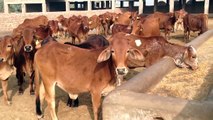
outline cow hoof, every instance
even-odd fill
[[[23,95],[23,91],[19,91],[18,95],[19,93],[19,95]]]
[[[8,104],[9,106],[13,103],[12,102],[8,100],[7,102],[7,106]]]
[[[37,117],[39,120],[43,118],[44,116],[42,113],[41,115],[37,115]]]
[[[34,91],[30,91],[30,95],[35,95],[35,92]]]
[[[72,107],[78,107],[79,106],[79,102],[78,98],[72,102],[74,102],[74,103]]]
[[[68,98],[67,105],[69,107],[78,107],[79,106],[79,102],[78,98],[75,100],[71,100],[73,99]]]

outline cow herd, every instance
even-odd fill
[[[200,31],[199,35],[207,30],[207,16],[203,14],[193,15],[189,14],[182,9],[173,13],[166,13],[156,12],[150,15],[143,15],[136,12],[113,13],[107,12],[100,15],[94,15],[90,17],[82,16],[72,16],[67,18],[62,15],[58,16],[56,20],[50,20],[45,16],[42,15],[35,18],[25,20],[13,30],[12,34],[2,37],[0,41],[0,76],[5,102],[11,104],[7,94],[8,78],[12,75],[14,70],[16,70],[16,76],[19,89],[19,94],[23,94],[24,91],[23,86],[25,74],[30,77],[30,94],[36,96],[36,113],[39,119],[44,116],[41,109],[43,101],[46,100],[50,111],[51,118],[57,120],[55,105],[55,87],[56,85],[68,93],[69,97],[68,102],[68,106],[78,106],[78,94],[88,92],[91,94],[94,119],[98,120],[98,115],[100,111],[101,97],[106,91],[107,87],[112,86],[117,86],[121,85],[123,77],[128,73],[129,69],[140,67],[148,67],[156,62],[164,56],[169,56],[173,58],[176,65],[182,68],[189,68],[193,70],[198,68],[197,54],[193,46],[183,46],[175,44],[169,42],[170,32],[174,32],[180,28],[184,31],[185,40],[189,40],[190,31]],[[96,29],[96,35],[89,34],[89,30]],[[160,36],[160,30],[163,29],[165,36]],[[61,42],[65,38],[70,40],[65,43]]]

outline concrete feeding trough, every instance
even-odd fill
[[[155,119],[162,120],[180,120],[184,119],[197,120],[209,120],[213,119],[213,90],[205,100],[201,101],[191,100],[187,100],[179,98],[158,96],[156,95],[145,94],[146,91],[161,81],[164,76],[176,68],[175,64],[171,58],[163,58],[162,60],[138,74],[134,77],[110,93],[104,100],[102,106],[102,114],[103,120],[151,120]],[[197,49],[203,43],[208,40],[213,39],[213,30],[209,30],[195,39],[186,45],[191,45]]]

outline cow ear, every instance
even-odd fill
[[[144,61],[145,59],[144,55],[138,50],[134,48],[132,48],[127,52],[129,52],[129,56],[132,60],[133,59],[141,61]]]
[[[105,61],[109,59],[111,55],[111,51],[109,46],[108,48],[107,48],[101,52],[99,56],[98,57],[97,62],[99,63]]]

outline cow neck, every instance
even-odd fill
[[[167,42],[166,44],[165,42],[164,52],[165,50],[165,55],[168,56],[173,57],[171,58],[176,58],[176,56],[177,56],[184,53],[187,48],[184,46],[179,45]]]

